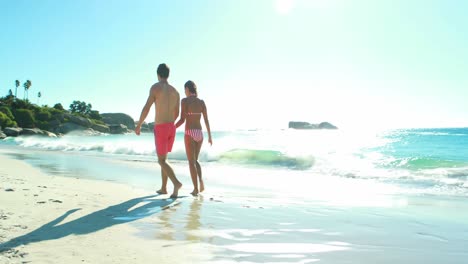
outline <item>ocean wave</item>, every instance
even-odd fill
[[[390,135],[394,135],[398,136],[403,135],[429,136],[468,136],[468,128],[442,128],[438,129],[417,129],[401,130],[397,130],[389,133]]]
[[[120,142],[106,141],[105,140],[99,141],[91,141],[84,137],[65,137],[58,139],[53,138],[31,137],[19,137],[9,139],[9,145],[15,145],[27,148],[50,151],[84,152],[95,152],[109,154],[139,155],[147,155],[154,154],[154,147],[141,144],[129,143],[124,141]]]
[[[383,164],[385,168],[400,168],[412,170],[430,169],[443,168],[456,168],[468,166],[468,162],[460,161],[448,160],[432,158],[420,157],[412,157],[406,158],[393,159],[390,161],[384,162]]]
[[[439,132],[415,132],[411,134],[417,135],[428,136],[468,136],[468,134],[458,133]]]
[[[219,160],[222,162],[226,162],[248,164],[256,165],[273,166],[278,166],[302,170],[311,168],[314,164],[314,157],[303,157],[291,155],[288,155],[282,152],[274,150],[266,150],[244,149],[234,149],[223,153],[219,155]]]
[[[223,133],[214,138],[216,144],[211,147],[204,145],[200,154],[200,161],[209,162],[214,166],[240,167],[250,169],[253,175],[257,174],[256,167],[266,171],[289,170],[284,173],[297,173],[306,177],[315,176],[335,177],[344,180],[361,179],[408,186],[409,189],[446,191],[452,193],[468,193],[468,160],[464,146],[463,138],[450,138],[449,143],[440,144],[442,147],[430,147],[425,141],[421,142],[396,135],[389,142],[387,136],[377,141],[385,144],[374,144],[378,147],[368,148],[369,140],[365,140],[362,147],[356,144],[346,145],[347,141],[340,140],[328,134],[309,136],[302,138],[294,134],[294,140],[285,142],[279,141],[275,135],[255,131],[247,132]],[[89,137],[67,136],[56,138],[27,137],[7,138],[0,143],[2,145],[14,145],[26,148],[62,152],[79,152],[79,154],[117,157],[130,161],[155,161],[155,152],[152,135],[145,135],[140,137],[111,135],[102,137]],[[175,163],[186,163],[186,155],[182,137],[179,136],[169,157]]]
[[[136,141],[130,142],[123,140],[120,141],[92,140],[87,141],[85,137],[66,137],[59,139],[52,139],[37,137],[20,137],[9,139],[9,145],[17,145],[22,147],[50,151],[85,152],[90,152],[104,154],[134,156],[155,156],[154,144],[150,144],[146,141]],[[314,158],[310,157],[298,156],[290,154],[286,154],[280,151],[274,150],[238,149],[234,149],[226,147],[216,152],[201,152],[199,158],[201,161],[262,166],[282,167],[303,170],[311,168],[314,163]],[[186,153],[183,144],[175,145],[170,155],[170,160],[186,160]],[[144,161],[146,157],[141,157]]]

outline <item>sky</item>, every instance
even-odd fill
[[[138,119],[152,84],[157,82],[156,69],[159,63],[167,63],[171,69],[169,81],[184,97],[184,83],[191,79],[198,85],[199,97],[206,101],[212,130],[271,128],[287,128],[288,121],[329,122],[343,128],[468,127],[468,15],[468,2],[463,0],[378,0],[176,0],[172,1],[146,0],[128,1],[112,0],[0,0],[0,96],[7,95],[10,89],[15,90],[14,80],[33,81],[28,98],[34,103],[52,106],[59,102],[67,108],[75,100],[86,101],[101,113],[122,112]],[[154,120],[154,108],[145,121],[150,122]],[[23,98],[23,89],[18,89],[18,97]]]

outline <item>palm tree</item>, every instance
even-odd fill
[[[27,80],[23,85],[23,86],[25,90],[25,99],[28,100],[28,91],[32,85],[32,84],[30,80]]]
[[[26,98],[27,83],[26,81],[24,84],[23,82],[24,91],[23,100],[27,99]]]
[[[15,99],[17,96],[17,89],[20,85],[20,81],[18,80],[17,80],[15,82],[16,89],[15,87]]]

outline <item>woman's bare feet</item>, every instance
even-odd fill
[[[171,198],[176,198],[178,197],[178,193],[179,189],[183,186],[182,185],[180,182],[176,185],[174,185],[174,190],[170,197]]]
[[[198,196],[199,192],[198,190],[193,190],[191,193],[192,196]]]
[[[203,180],[200,180],[200,192],[203,192],[205,188],[204,189],[204,184]]]
[[[162,194],[160,195],[164,194],[167,194],[167,190],[165,189],[161,189],[156,191],[157,194]]]

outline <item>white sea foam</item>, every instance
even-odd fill
[[[460,138],[442,142],[435,140],[444,132],[436,131],[403,131],[379,133],[349,133],[345,131],[334,131],[258,130],[254,131],[214,132],[214,145],[210,147],[205,139],[200,156],[200,161],[234,170],[238,167],[255,170],[261,169],[271,174],[275,171],[280,171],[280,175],[292,175],[294,170],[304,177],[318,176],[325,177],[336,177],[344,179],[377,181],[406,188],[412,192],[431,193],[429,192],[468,193],[468,153],[466,149],[467,143]],[[0,145],[15,145],[22,148],[56,152],[68,152],[83,155],[94,155],[134,161],[153,161],[155,157],[153,134],[144,134],[139,137],[132,135],[85,136],[66,136],[59,138],[29,137],[8,138],[0,143]],[[174,161],[185,162],[186,156],[182,134],[178,133],[175,144],[168,158]],[[437,141],[437,145],[431,148],[427,145]],[[455,134],[464,134],[458,130]]]

